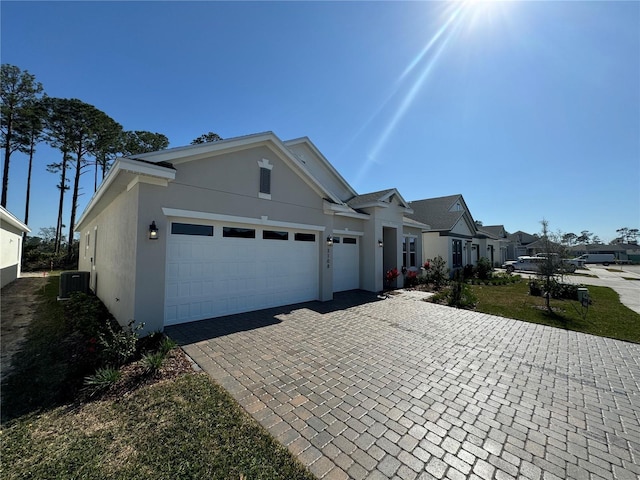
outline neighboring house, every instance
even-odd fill
[[[3,287],[19,277],[21,272],[22,247],[23,235],[30,232],[29,228],[3,207],[0,206],[0,287]]]
[[[421,265],[421,231],[427,226],[406,217],[413,212],[397,190],[393,189],[359,196],[307,137],[284,142],[271,132],[269,132],[117,159],[74,228],[81,236],[79,269],[91,271],[91,287],[122,325],[132,320],[145,323],[145,331],[160,330],[169,325],[312,300],[331,301],[334,292],[352,289],[379,291],[384,287],[384,271],[411,262]],[[404,251],[402,245],[414,245],[415,252]]]
[[[414,212],[408,216],[414,220],[430,226],[422,232],[422,255],[424,259],[432,259],[440,255],[446,262],[448,267],[453,271],[468,265],[476,265],[479,258],[487,257],[487,234],[477,237],[477,230],[472,216],[462,196],[458,194],[449,196],[420,200],[409,202],[409,206]]]
[[[539,237],[536,235],[532,235],[522,231],[516,231],[516,233],[508,234],[506,238],[507,242],[507,260],[515,260],[520,256],[535,255],[536,251],[536,246],[534,242],[538,241]]]
[[[493,267],[500,267],[507,259],[508,242],[507,237],[508,235],[503,225],[494,225],[492,226],[476,226],[476,237],[479,241],[478,249],[489,259]]]

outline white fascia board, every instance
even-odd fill
[[[372,201],[374,202],[369,202],[361,204],[356,204],[351,207],[353,208],[370,208],[374,207],[387,208],[391,205],[387,203],[379,201]]]
[[[130,157],[144,160],[155,163],[160,162],[180,163],[193,159],[193,157],[206,156],[211,153],[223,150],[231,150],[265,140],[274,134],[271,132],[263,132],[219,141],[193,145],[189,145],[136,155]]]
[[[392,196],[397,196],[400,203],[402,207],[408,208],[410,209],[409,205],[396,188],[393,188],[392,190],[385,195],[380,198],[379,201],[384,201],[391,197]]]
[[[325,165],[347,188],[352,195],[356,197],[357,193],[320,151],[307,136],[295,139],[286,141],[283,142],[285,146],[294,145],[303,143],[307,145]]]
[[[158,179],[163,179],[168,182],[175,179],[175,170],[166,167],[144,163],[124,157],[116,159],[116,160],[98,189],[91,198],[84,211],[74,227],[75,233],[79,232],[81,226],[84,221],[91,211],[108,190],[120,173],[126,172],[144,176],[154,177]]]
[[[269,148],[293,169],[297,169],[301,174],[302,179],[321,196],[330,198],[337,202],[341,201],[330,192],[297,160],[293,154],[273,132],[266,132],[198,145],[194,145],[155,152],[148,154],[138,155],[134,157],[155,163],[164,161],[176,165],[204,158],[216,154],[229,153],[242,150],[248,147],[255,147],[263,145]]]
[[[341,203],[341,200],[323,186],[321,182],[305,167],[300,162],[294,155],[275,134],[271,134],[271,142],[277,147],[278,151],[273,153],[280,154],[281,158],[293,168],[297,168],[303,175],[301,176],[303,180],[318,193],[332,200],[337,203]]]
[[[363,236],[365,232],[357,231],[353,231],[346,229],[340,229],[338,230],[334,229],[333,231],[333,235],[340,235],[359,236]]]
[[[334,215],[360,219],[368,220],[372,217],[370,215],[361,213],[355,211],[350,207],[344,204],[337,204],[331,203],[325,200],[324,203],[324,213],[327,214],[334,214]]]
[[[0,206],[0,220],[2,223],[6,223],[22,231],[27,233],[31,232],[27,225],[19,220],[11,213],[3,207]]]
[[[265,216],[258,218],[236,216],[220,214],[163,207],[162,210],[164,215],[168,217],[177,217],[235,223],[276,227],[317,231],[323,231],[327,228],[324,226],[270,220]]]

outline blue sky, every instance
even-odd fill
[[[224,138],[271,130],[284,140],[307,135],[360,194],[396,186],[407,201],[462,193],[475,219],[487,225],[503,224],[508,231],[540,232],[540,220],[547,218],[553,231],[574,232],[589,230],[609,242],[619,227],[640,228],[640,2],[631,2],[154,2],[1,2],[1,60],[34,74],[49,96],[78,98],[104,111],[128,130],[151,130],[167,135],[173,147],[185,145],[201,134],[212,130]],[[61,154],[42,145],[36,154],[30,226],[36,235],[41,227],[55,226],[57,214],[56,176],[46,172],[46,164],[58,161]],[[26,178],[26,157],[14,153],[11,162],[8,209],[23,219]],[[93,193],[92,174],[85,174],[79,208],[81,212]]]

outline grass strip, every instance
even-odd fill
[[[516,284],[491,286],[472,285],[472,289],[478,300],[477,311],[535,323],[601,336],[640,343],[640,315],[622,304],[618,294],[610,288],[599,286],[588,286],[590,297],[592,302],[584,316],[582,306],[576,301],[551,299],[552,313],[547,312],[544,306],[546,299],[529,295],[527,282],[514,283]]]

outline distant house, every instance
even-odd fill
[[[507,244],[507,260],[516,260],[519,256],[534,255],[538,252],[538,248],[542,245],[534,243],[540,239],[537,235],[532,235],[522,231],[517,231],[506,236]]]
[[[448,267],[452,270],[458,269],[470,264],[475,265],[480,258],[486,257],[488,233],[485,233],[478,237],[475,223],[461,193],[449,196],[420,200],[409,202],[409,207],[414,211],[407,216],[430,227],[422,232],[422,255],[424,259],[432,259],[440,255],[447,263]]]
[[[492,226],[476,226],[477,231],[475,238],[479,239],[478,246],[479,251],[484,252],[486,249],[486,256],[490,261],[492,266],[497,267],[501,266],[507,259],[508,242],[507,237],[508,235],[503,225],[494,225]]]
[[[21,270],[22,247],[23,235],[30,232],[29,228],[6,209],[0,205],[0,287],[3,287],[16,279],[20,276]]]
[[[314,300],[332,300],[334,292],[355,289],[377,292],[384,288],[385,271],[405,265],[422,265],[422,223],[407,217],[413,211],[395,188],[360,195],[351,187],[307,137],[282,142],[272,131],[117,159],[74,228],[81,236],[79,268],[91,272],[91,288],[122,325],[131,321],[144,322],[146,331],[162,330],[164,326]],[[391,286],[403,285],[401,276]]]

